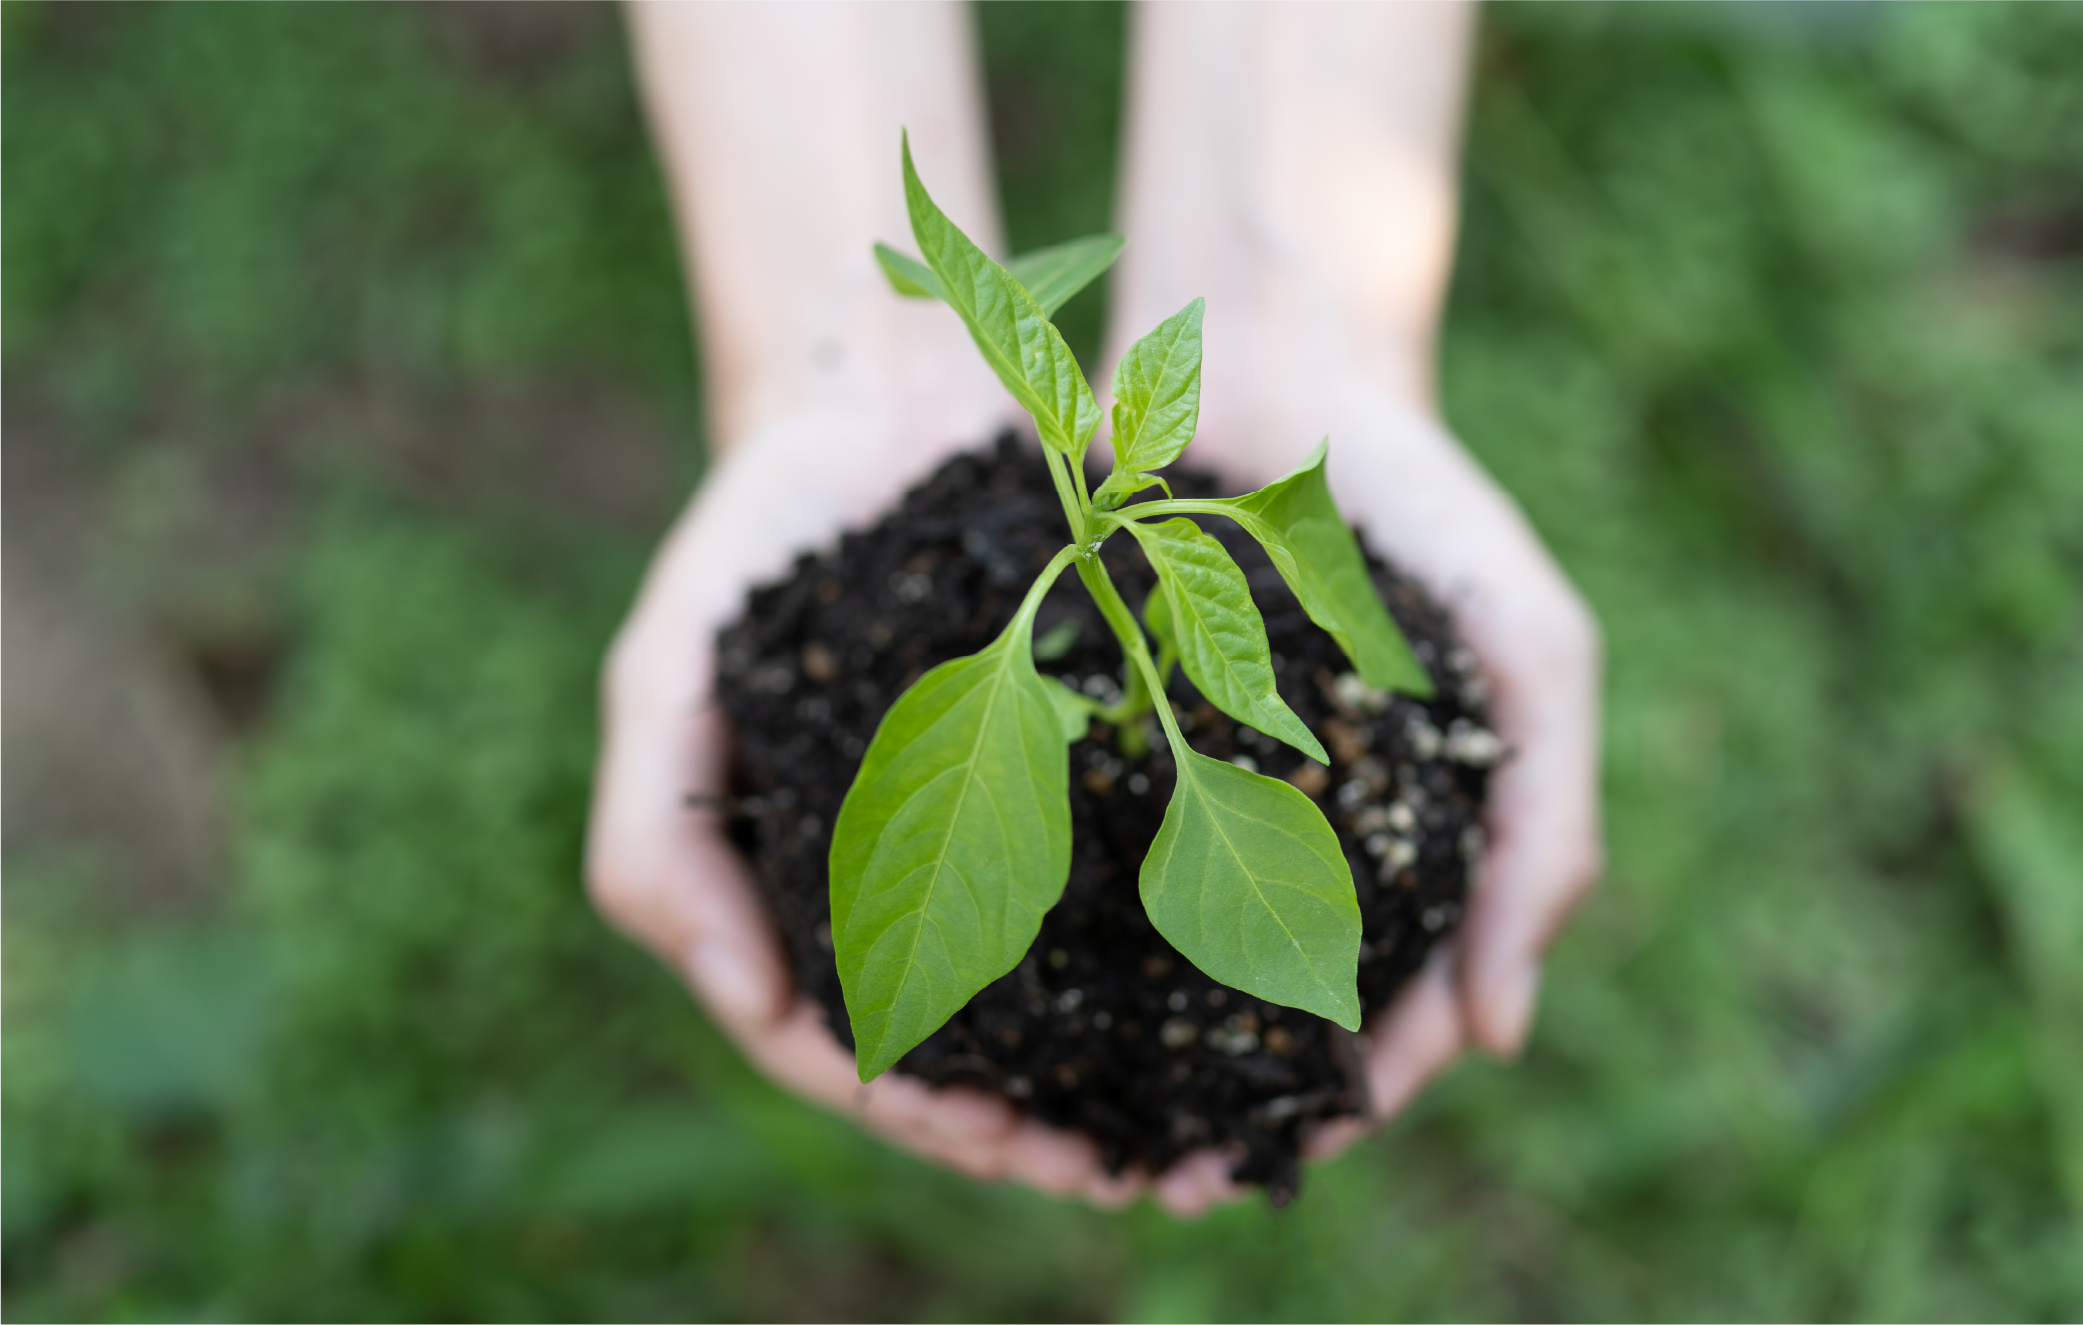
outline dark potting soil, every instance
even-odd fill
[[[1173,790],[1174,768],[1152,721],[1152,754],[1129,759],[1102,725],[1069,749],[1073,855],[1067,887],[1025,959],[902,1059],[897,1069],[938,1085],[962,1084],[1004,1094],[1045,1122],[1090,1133],[1113,1169],[1139,1163],[1154,1173],[1202,1146],[1228,1151],[1237,1181],[1264,1184],[1277,1204],[1296,1193],[1299,1149],[1309,1127],[1365,1108],[1360,1039],[1311,1014],[1257,1000],[1207,978],[1153,929],[1138,898],[1137,873]],[[852,1047],[830,936],[827,862],[831,830],[869,739],[894,699],[931,665],[984,647],[1010,620],[1032,579],[1068,536],[1041,453],[1005,435],[994,448],[949,460],[874,529],[845,534],[834,549],[800,558],[788,578],[753,591],[746,614],[720,634],[718,694],[738,734],[727,813],[730,833],[753,867],[791,952],[798,988],[824,1006],[836,1039]],[[1369,554],[1377,587],[1437,685],[1431,702],[1367,690],[1333,641],[1310,621],[1257,544],[1228,520],[1200,521],[1244,567],[1266,624],[1281,694],[1333,755],[1328,768],[1218,712],[1176,668],[1169,693],[1193,748],[1288,780],[1316,800],[1338,832],[1354,875],[1363,922],[1358,991],[1367,1011],[1384,1008],[1461,916],[1470,862],[1482,851],[1481,811],[1490,769],[1501,757],[1473,656],[1454,640],[1446,614],[1411,581]],[[1124,661],[1100,614],[1074,576],[1062,576],[1044,601],[1036,623],[1038,667],[1105,701],[1116,700]],[[1132,539],[1118,537],[1101,554],[1128,603],[1139,608],[1156,581]],[[1187,470],[1167,476],[1179,497],[1220,495],[1212,476]]]

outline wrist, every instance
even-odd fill
[[[757,326],[713,328],[705,352],[714,451],[721,455],[768,434],[787,421],[814,413],[859,419],[863,446],[893,445],[942,455],[989,438],[1017,415],[1002,387],[981,363],[960,324],[937,304],[898,298],[862,254],[862,270],[766,315]]]
[[[1204,384],[1193,456],[1241,481],[1263,482],[1288,471],[1361,400],[1413,418],[1437,418],[1432,327],[1404,325],[1345,307],[1319,283],[1268,263],[1255,265],[1249,277],[1223,283],[1235,293],[1227,306],[1211,298],[1203,333]],[[1152,300],[1141,306],[1128,302],[1116,319],[1108,348],[1115,357],[1133,341],[1132,327],[1146,328],[1175,310]]]

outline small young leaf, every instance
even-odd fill
[[[1060,678],[1049,690],[1049,696],[1060,723],[1064,742],[1069,744],[1083,739],[1088,732],[1093,715],[1094,702],[1072,690]]]
[[[1063,304],[1112,265],[1125,243],[1122,237],[1111,234],[1098,234],[1018,255],[1005,264],[1006,270],[1029,291],[1047,316],[1053,317]]]
[[[1030,609],[980,653],[940,664],[900,697],[880,724],[837,819],[829,862],[834,947],[863,1082],[873,1078],[939,1027],[977,991],[1011,969],[1034,942],[1044,913],[1060,898],[1069,871],[1068,726],[1059,703],[1060,683],[1040,677],[1032,665]]]
[[[1179,779],[1164,820],[1141,869],[1139,889],[1146,910],[1159,932],[1200,969],[1218,981],[1269,1001],[1314,1012],[1356,1032],[1361,1024],[1356,979],[1361,918],[1349,865],[1330,826],[1309,798],[1292,786],[1173,744]]]
[[[1155,470],[1173,462],[1190,441],[1197,426],[1201,374],[1203,299],[1197,298],[1131,347],[1117,366],[1114,379],[1113,434],[1116,472]]]
[[[1033,295],[1004,269],[985,255],[940,210],[927,193],[913,166],[907,135],[903,147],[903,170],[907,201],[914,234],[926,263],[939,281],[943,298],[963,319],[986,360],[1018,402],[1033,416],[1043,444],[1080,461],[1100,421],[1098,406],[1073,355]]]
[[[1144,606],[1143,619],[1150,636],[1158,646],[1155,661],[1161,684],[1168,684],[1178,653],[1176,634],[1166,591],[1160,586],[1151,592]]]
[[[873,251],[893,289],[902,297],[945,299],[938,277],[922,263],[882,243],[873,245]]]
[[[1069,617],[1035,639],[1032,656],[1038,661],[1054,661],[1068,652],[1079,639],[1081,628],[1077,619]]]
[[[1231,717],[1281,739],[1319,761],[1330,762],[1321,744],[1279,696],[1262,618],[1250,594],[1248,581],[1223,546],[1189,519],[1177,518],[1157,524],[1129,524],[1157,571],[1181,665],[1205,698]]]
[[[1115,509],[1130,497],[1151,487],[1161,487],[1169,497],[1171,493],[1168,482],[1160,476],[1152,473],[1140,473],[1116,467],[1094,493],[1092,498],[1095,509],[1104,511]]]
[[[1151,636],[1158,644],[1161,652],[1177,654],[1176,634],[1167,595],[1161,587],[1151,593],[1146,601],[1143,613],[1144,622]]]
[[[1110,267],[1125,243],[1119,236],[1102,233],[1012,257],[1005,265],[1005,270],[1031,294],[1046,315],[1052,317],[1062,304]],[[906,297],[946,299],[938,278],[926,265],[880,242],[872,249],[895,292]]]
[[[1307,461],[1289,475],[1253,493],[1222,502],[1261,543],[1311,619],[1335,638],[1370,687],[1398,690],[1424,699],[1433,693],[1432,681],[1380,600],[1356,540],[1332,500],[1325,476],[1326,443],[1320,443]]]

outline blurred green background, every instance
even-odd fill
[[[2083,71],[2083,6],[1490,7],[1470,121],[1465,227],[1442,367],[1451,420],[1524,505],[1603,616],[1609,644],[1609,879],[1556,950],[1535,1045],[1520,1066],[1461,1065],[1385,1136],[1316,1171],[1296,1208],[1240,1207],[1182,1226],[1147,1208],[1114,1217],[940,1175],[779,1094],[746,1072],[662,971],[600,925],[578,885],[596,662],[657,533],[701,472],[700,384],[668,219],[613,9],[557,6],[8,6],[4,12],[6,764],[4,1282],[8,1318],[2069,1318],[2083,1314]],[[1104,226],[1124,34],[1118,6],[981,8],[996,139],[1016,249]],[[1094,293],[1065,317],[1089,363],[1103,307]]]

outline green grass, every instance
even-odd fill
[[[2074,1319],[2083,1300],[2083,685],[2083,51],[2083,16],[2071,7],[1495,7],[1486,11],[1459,272],[1443,357],[1448,412],[1592,597],[1609,636],[1609,879],[1556,951],[1536,1043],[1523,1065],[1460,1067],[1384,1138],[1317,1172],[1297,1208],[1240,1207],[1184,1227],[1145,1209],[1114,1218],[945,1177],[783,1097],[747,1073],[660,971],[592,918],[577,884],[597,659],[648,550],[626,529],[486,516],[390,486],[327,451],[300,469],[298,536],[265,593],[289,660],[240,766],[234,857],[220,904],[172,922],[110,916],[67,858],[8,856],[5,1070],[5,1291],[10,1318],[332,1317],[1123,1318],[1653,1317]],[[610,19],[494,60],[414,9],[172,5],[90,11],[11,7],[5,12],[5,372],[9,409],[45,419],[93,474],[146,477],[165,442],[237,451],[299,391],[369,381],[421,393],[582,370],[692,429],[699,392],[665,210]],[[1108,212],[1121,11],[993,5],[982,16],[1016,248],[1092,230]],[[1089,355],[1103,310],[1094,296],[1072,343]]]

